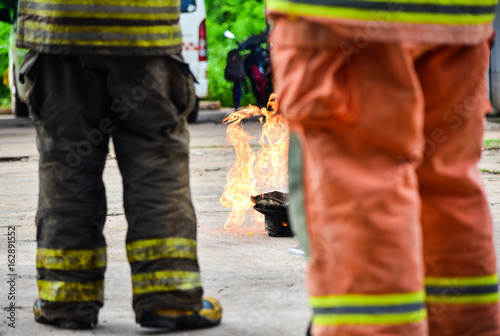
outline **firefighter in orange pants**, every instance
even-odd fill
[[[333,1],[267,0],[267,10],[274,24],[272,59],[281,111],[288,120],[291,130],[289,162],[292,225],[309,257],[307,282],[313,313],[311,335],[500,336],[500,322],[495,254],[492,233],[492,221],[477,164],[480,159],[486,102],[485,75],[489,53],[488,43],[496,1],[405,1],[396,3],[383,0]]]

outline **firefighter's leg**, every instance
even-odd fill
[[[127,252],[132,271],[133,303],[137,321],[141,323],[145,313],[155,310],[180,310],[199,311],[202,303],[202,286],[197,259],[196,242],[196,219],[190,196],[188,167],[189,153],[186,116],[192,108],[194,94],[192,81],[188,76],[186,66],[167,57],[137,57],[133,58],[114,58],[110,66],[109,89],[114,99],[111,106],[114,121],[113,140],[124,186],[124,204],[126,216],[129,225],[126,243]]]
[[[485,73],[489,52],[486,42],[478,46],[470,47],[461,46],[436,48],[420,57],[416,63],[426,102],[424,162],[418,171],[422,204],[422,218],[429,328],[431,336],[491,336],[500,334],[500,321],[498,301],[498,282],[492,232],[492,221],[481,177],[476,165],[481,155],[485,108]]]
[[[309,251],[307,281],[311,305],[314,311],[312,322],[312,335],[370,335],[405,335],[420,336],[427,335],[422,253],[421,249],[420,206],[415,168],[421,158],[411,152],[415,145],[422,145],[423,100],[409,54],[395,44],[383,44],[372,42],[358,53],[343,54],[340,46],[355,47],[355,41],[344,40],[320,26],[298,21],[279,20],[275,24],[272,59],[276,77],[277,96],[280,102],[280,110],[290,122],[291,130],[289,166],[292,220],[292,227],[300,236],[300,241]]]
[[[106,214],[106,201],[102,173],[108,149],[109,135],[98,126],[109,103],[106,97],[98,74],[83,70],[78,57],[69,57],[29,53],[27,57],[33,61],[31,68],[26,74],[30,89],[28,101],[37,132],[37,144],[40,155],[39,172],[40,183],[38,208],[36,217],[38,250],[36,261],[40,302],[35,307],[35,315],[49,322],[64,320],[83,322],[90,326],[96,322],[98,312],[103,303],[103,286],[106,263],[106,247],[102,232]],[[65,324],[70,328],[82,325]]]

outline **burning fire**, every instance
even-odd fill
[[[227,175],[227,182],[220,200],[222,205],[232,209],[224,227],[230,229],[238,227],[246,220],[247,210],[251,209],[253,205],[250,196],[260,194],[270,190],[276,190],[286,187],[287,179],[288,144],[289,136],[288,127],[282,115],[278,113],[278,104],[275,94],[271,94],[267,108],[258,109],[255,105],[232,113],[222,121],[228,125],[226,133],[227,139],[234,147],[236,154],[236,161]],[[254,139],[243,128],[241,121],[249,117],[263,115],[260,119],[262,126],[262,134],[258,142],[260,148],[255,155],[249,144],[249,140]],[[258,223],[263,223],[263,215],[253,211],[254,220]]]

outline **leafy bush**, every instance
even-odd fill
[[[224,70],[228,51],[237,47],[235,40],[224,38],[224,32],[229,29],[236,37],[236,41],[242,42],[251,35],[258,34],[265,30],[266,26],[264,11],[264,2],[261,0],[253,0],[241,2],[234,0],[224,0],[220,1],[212,0],[205,0],[207,13],[207,37],[209,61],[208,80],[209,85],[208,89],[209,99],[214,100],[219,100],[223,106],[233,106],[232,93],[232,84],[224,79]],[[251,88],[249,83],[249,92],[243,95],[240,105],[256,104],[256,101],[251,92]]]
[[[8,56],[9,41],[10,31],[10,25],[6,23],[0,22],[0,106],[5,106],[10,105],[10,92],[8,86],[4,85],[3,81],[4,75],[7,71],[8,67],[8,61],[9,63]]]
[[[0,9],[4,9],[8,10],[12,13],[17,5],[18,0],[2,0],[2,2],[0,4]]]

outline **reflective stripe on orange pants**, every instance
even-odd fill
[[[369,41],[360,48],[356,47],[356,41],[324,30],[320,26],[283,19],[276,22],[273,37],[272,60],[281,112],[285,115],[291,128],[290,157],[290,183],[292,226],[309,252],[307,280],[313,312],[312,335],[500,336],[497,276],[491,218],[480,174],[476,166],[481,154],[486,94],[484,77],[489,51],[486,42],[476,46],[407,45]],[[324,43],[318,42],[318,36],[326,37]]]

